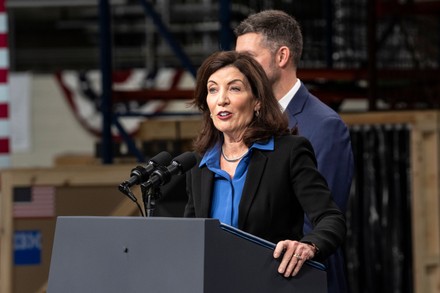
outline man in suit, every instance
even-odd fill
[[[342,211],[346,212],[353,174],[354,164],[349,132],[345,124],[337,113],[310,93],[297,76],[297,70],[302,52],[303,41],[300,27],[296,20],[285,12],[274,10],[267,10],[252,15],[240,23],[234,30],[237,37],[235,50],[241,52],[247,52],[262,65],[271,83],[274,94],[289,118],[289,126],[298,130],[298,134],[307,138],[311,143],[314,149],[318,164],[318,169],[325,178],[329,186],[334,200]],[[331,256],[326,263],[328,268],[328,289],[330,293],[341,293],[348,292],[348,287],[345,275],[345,262],[341,248]],[[310,222],[306,219],[303,232],[308,233],[311,228]]]

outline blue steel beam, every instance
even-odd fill
[[[100,46],[100,66],[102,78],[101,85],[102,83],[101,107],[101,111],[103,119],[102,123],[102,141],[101,145],[102,149],[102,164],[110,164],[113,162],[111,126],[112,122],[112,53],[111,46],[112,46],[110,29],[111,25],[110,14],[110,6],[108,0],[99,0],[99,12]]]
[[[166,40],[171,49],[172,49],[183,65],[195,78],[196,74],[196,70],[193,65],[189,58],[178,43],[175,40],[165,25],[162,21],[160,16],[154,9],[152,5],[149,1],[145,0],[140,0],[146,14],[150,16],[153,22],[157,28],[162,37]]]
[[[220,32],[219,31],[220,37],[220,41],[221,49],[224,50],[231,50],[232,36],[232,32],[230,27],[231,17],[231,5],[230,0],[221,0],[219,4],[219,6]]]

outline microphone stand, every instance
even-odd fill
[[[144,205],[145,212],[145,216],[148,217],[152,217],[153,215],[156,204],[156,200],[160,198],[161,194],[160,189],[158,186],[154,186],[146,187],[144,182],[141,185],[142,197]]]

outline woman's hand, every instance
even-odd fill
[[[317,249],[315,245],[289,240],[285,240],[277,243],[276,247],[273,254],[274,258],[278,258],[282,256],[281,262],[278,268],[278,272],[286,277],[294,276],[298,273],[305,261],[314,258],[317,251]]]

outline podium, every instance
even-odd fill
[[[327,292],[326,273],[322,264],[306,261],[297,277],[285,278],[276,271],[280,262],[272,257],[274,244],[231,227],[223,225],[216,219],[165,218],[157,217],[58,217],[56,227],[49,274],[47,293],[125,292],[182,293],[268,292],[315,293]]]

